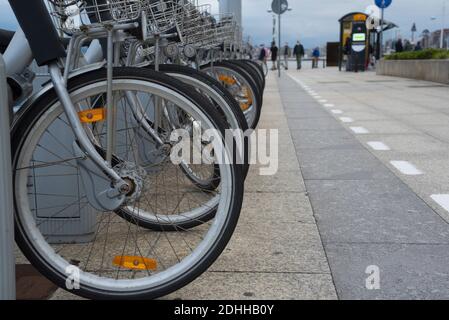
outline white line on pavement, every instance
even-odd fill
[[[324,107],[331,108],[336,106],[333,104],[324,104]]]
[[[431,198],[438,204],[447,211],[449,212],[449,194],[436,194],[431,196]]]
[[[367,143],[373,150],[378,151],[389,151],[391,150],[387,145],[382,142],[378,141],[372,141]]]
[[[354,121],[352,118],[348,117],[340,117],[340,120],[344,123],[353,123]]]
[[[421,175],[424,173],[418,169],[412,164],[410,162],[404,161],[391,161],[390,163],[398,170],[402,173],[406,175],[416,176],[417,175]]]
[[[343,111],[341,110],[335,109],[337,110],[332,110],[330,111],[334,114],[343,114]]]
[[[329,102],[327,100],[323,99],[318,101],[321,103],[324,103],[322,104]]]
[[[362,127],[352,127],[350,128],[354,133],[359,134],[368,134],[369,132],[368,130]]]

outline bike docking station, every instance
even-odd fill
[[[0,140],[0,233],[0,300],[15,300],[16,296],[15,285],[15,269],[14,246],[13,198],[12,191],[12,174],[11,163],[9,110],[8,101],[8,96],[6,78],[6,70],[4,61],[2,55],[0,54]]]

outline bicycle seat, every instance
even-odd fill
[[[0,29],[0,53],[3,54],[11,41],[15,33],[16,32],[8,30],[2,29]]]
[[[12,31],[0,28],[0,53],[3,54],[10,43],[16,31]],[[70,41],[70,38],[61,38],[60,40],[62,44],[66,49]],[[89,45],[90,44],[90,40],[86,41],[85,45]]]

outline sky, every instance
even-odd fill
[[[374,0],[288,0],[290,6],[293,10],[284,14],[282,18],[283,42],[287,41],[293,45],[299,37],[304,45],[309,48],[324,44],[328,42],[339,40],[339,25],[338,20],[347,13],[355,11],[360,11],[364,12],[367,7],[374,4]],[[399,33],[404,38],[411,38],[411,29],[414,21],[417,25],[419,34],[425,29],[433,30],[440,29],[442,25],[442,14],[443,0],[393,0],[393,4],[385,12],[385,19],[396,23],[399,27]],[[266,11],[271,8],[271,0],[243,0],[243,21],[245,34],[251,37],[254,44],[268,44],[272,38],[272,15]],[[199,0],[200,3],[212,3],[214,11],[218,11],[218,0]],[[449,0],[445,0],[447,4],[446,17],[446,27],[449,28]],[[395,36],[396,32],[391,32],[387,37]],[[438,18],[432,21],[430,17]]]
[[[283,42],[288,41],[291,45],[299,38],[304,45],[309,48],[324,44],[329,41],[338,41],[339,35],[339,28],[338,19],[347,13],[354,11],[364,11],[368,6],[373,4],[375,0],[289,0],[290,6],[293,10],[282,16]],[[446,27],[449,27],[449,0],[393,0],[393,4],[385,11],[385,18],[395,23],[400,27],[399,31],[402,38],[410,38],[412,24],[416,22],[419,34],[423,29],[436,30],[442,27],[442,13],[443,1],[447,2],[446,19]],[[272,15],[266,11],[271,7],[271,0],[243,0],[243,21],[245,35],[250,36],[253,44],[269,44],[272,37]],[[17,24],[6,0],[0,0],[0,28],[14,29]],[[218,0],[197,0],[200,4],[211,3],[213,12],[218,12]],[[432,21],[431,17],[437,18]],[[390,36],[394,36],[393,31]]]

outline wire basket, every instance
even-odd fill
[[[177,22],[177,30],[181,43],[185,45],[193,45],[198,47],[202,47],[212,40],[214,36],[213,32],[216,24],[216,20],[210,13],[211,9],[210,5],[197,6],[190,4],[183,5],[181,13],[178,17]]]
[[[233,41],[238,30],[238,25],[233,14],[226,14],[220,15],[217,19],[218,23],[214,29],[214,40],[220,44]]]
[[[175,1],[169,0],[143,0],[142,3],[142,10],[146,13],[148,20],[148,24],[149,32],[152,33],[156,32],[161,33],[165,33],[169,32],[172,33],[177,32],[177,24],[182,20],[182,16],[184,12],[184,6],[190,5],[189,1],[182,0]]]
[[[84,28],[82,27],[124,23],[134,21],[140,17],[144,2],[140,0],[48,0],[48,6],[50,13],[55,21],[56,26],[61,30],[67,33],[73,33]]]

